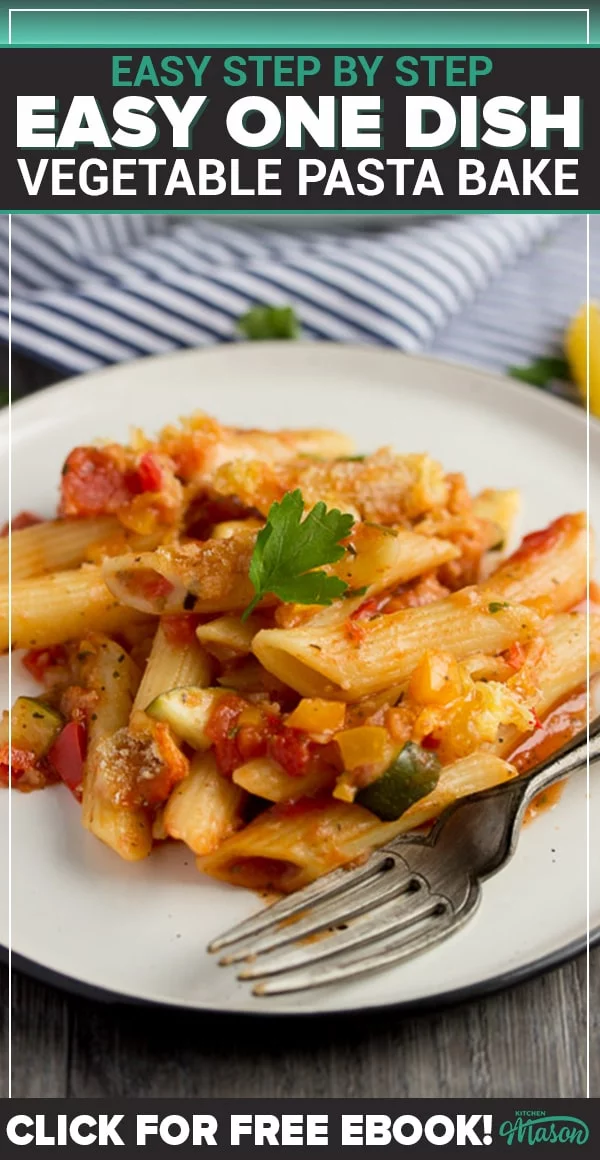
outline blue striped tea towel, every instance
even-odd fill
[[[205,217],[182,218],[148,215],[14,215],[12,219],[12,349],[53,365],[68,375],[141,356],[235,339],[237,319],[254,304],[292,304],[307,338],[388,345],[409,352],[435,349],[455,316],[465,317],[507,270],[520,267],[561,224],[555,215],[455,215],[390,226],[390,219],[364,218],[364,226],[321,230],[304,220],[304,228],[266,228],[259,221],[233,225]],[[0,282],[0,338],[8,335],[7,218],[0,220]]]

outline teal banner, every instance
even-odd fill
[[[499,4],[487,6],[472,4],[451,5],[345,4],[333,2],[322,6],[270,4],[215,4],[208,6],[182,2],[172,7],[156,4],[129,3],[120,8],[112,4],[80,5],[74,4],[0,7],[0,43],[22,46],[110,46],[126,43],[139,47],[173,43],[198,47],[204,43],[227,46],[234,41],[248,45],[294,46],[310,43],[316,46],[369,45],[409,46],[431,40],[438,45],[501,45],[577,46],[600,42],[600,14],[597,0],[589,7]]]

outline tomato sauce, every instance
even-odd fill
[[[526,809],[523,824],[526,825],[535,820],[539,815],[552,809],[557,805],[561,798],[565,785],[565,781],[559,781],[544,790],[536,796]]]
[[[587,708],[587,695],[585,689],[580,689],[554,708],[535,731],[520,744],[511,755],[509,760],[520,773],[527,772],[549,757],[574,736],[585,724]]]
[[[526,773],[548,758],[570,740],[585,725],[588,701],[586,689],[582,688],[554,708],[540,725],[538,729],[519,745],[509,759],[520,773]],[[561,798],[565,782],[559,781],[536,796],[527,808],[523,824],[528,824],[542,813],[554,808]]]
[[[185,647],[195,640],[195,631],[200,622],[200,617],[191,614],[183,615],[174,614],[161,617],[161,624],[166,641],[173,647]]]
[[[574,516],[566,515],[557,519],[544,528],[533,532],[525,536],[520,545],[503,564],[503,568],[509,564],[524,561],[538,555],[547,553],[567,534],[572,530]]]
[[[238,767],[248,761],[263,756],[269,756],[279,764],[289,777],[300,777],[306,773],[309,765],[323,752],[324,747],[315,742],[304,732],[286,727],[282,722],[278,711],[271,706],[268,710],[261,710],[258,720],[246,723],[241,720],[243,713],[251,707],[248,702],[234,694],[227,694],[215,704],[206,727],[206,734],[213,743],[216,761],[219,769],[225,776],[231,776]]]

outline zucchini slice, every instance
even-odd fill
[[[160,694],[146,707],[146,713],[153,719],[168,723],[176,736],[197,750],[207,750],[213,743],[206,734],[206,728],[213,709],[218,700],[227,694],[227,690],[215,688],[202,688],[194,686],[185,686]]]
[[[401,751],[381,776],[357,793],[354,801],[368,809],[383,821],[394,821],[417,801],[431,793],[436,786],[441,772],[441,763],[434,753],[423,748],[414,742],[409,741],[405,743]]]
[[[11,715],[11,727],[9,731],[9,716],[6,711],[0,722],[0,744],[11,743],[13,747],[33,752],[37,760],[46,755],[64,725],[64,719],[60,713],[39,699],[22,696],[15,701]]]

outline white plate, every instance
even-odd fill
[[[199,877],[192,856],[172,846],[138,865],[124,864],[80,828],[77,807],[62,786],[32,795],[12,794],[12,946],[19,955],[78,984],[144,1000],[231,1012],[326,1012],[436,1001],[500,985],[562,958],[584,944],[586,932],[586,778],[570,781],[558,806],[524,830],[516,856],[507,869],[486,884],[480,912],[459,934],[416,960],[357,983],[281,999],[256,999],[204,950],[209,938],[262,906],[254,894]],[[402,450],[428,450],[451,470],[465,470],[471,488],[518,486],[525,500],[521,531],[541,526],[560,513],[586,507],[585,417],[574,408],[526,387],[470,369],[368,348],[284,343],[238,345],[144,360],[74,379],[18,404],[13,411],[13,512],[24,508],[52,514],[62,460],[73,445],[100,436],[125,439],[129,423],[155,430],[161,423],[202,407],[227,423],[268,426],[330,425],[350,432],[365,451],[387,442]],[[600,495],[600,427],[592,424],[592,496]],[[0,795],[0,834],[7,841],[9,794]],[[592,842],[591,883],[600,881],[600,843]],[[600,832],[600,793],[590,801],[592,835]],[[0,940],[8,943],[7,895],[3,891]],[[31,688],[14,659],[15,693]],[[591,901],[591,928],[600,928],[600,894]],[[6,704],[7,661],[3,661],[1,704]]]

